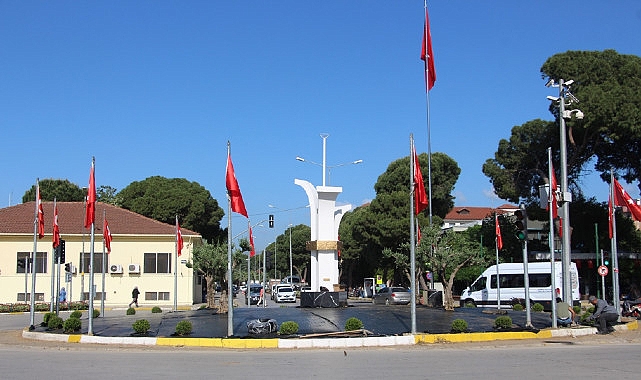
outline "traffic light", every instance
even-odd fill
[[[527,238],[527,213],[524,205],[522,203],[519,210],[515,211],[515,215],[516,219],[515,224],[516,230],[516,237],[521,241],[525,241]]]
[[[61,239],[59,244],[55,249],[55,256],[58,263],[65,263],[65,240]]]
[[[72,263],[65,263],[65,272],[67,272],[71,273],[72,271]]]
[[[269,228],[274,228],[274,216],[275,215],[271,214],[269,216]]]
[[[272,267],[272,262],[273,252],[267,251],[265,251],[265,264],[266,270],[270,270]]]

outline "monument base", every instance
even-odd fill
[[[310,307],[331,308],[344,307],[348,306],[347,301],[347,291],[336,291],[332,292],[328,291],[324,291],[320,292],[300,292],[300,307]]]

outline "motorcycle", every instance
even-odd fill
[[[641,316],[641,299],[631,300],[626,299],[623,303],[622,316],[625,317],[633,317],[639,319]]]

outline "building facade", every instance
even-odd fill
[[[137,286],[140,292],[139,301],[140,306],[173,306],[175,296],[178,305],[190,305],[201,302],[203,285],[199,276],[195,276],[193,270],[185,265],[191,261],[194,246],[202,245],[202,238],[198,233],[182,228],[183,246],[180,258],[176,254],[176,226],[160,222],[112,205],[97,202],[93,238],[93,272],[91,269],[91,230],[84,228],[85,202],[57,202],[60,237],[65,241],[65,261],[67,265],[54,263],[53,236],[53,202],[43,202],[45,217],[45,237],[36,240],[36,251],[35,264],[29,261],[34,248],[35,202],[28,202],[0,209],[0,303],[17,303],[30,301],[32,286],[32,268],[36,271],[35,302],[50,302],[58,294],[58,288],[65,288],[67,302],[88,300],[90,295],[90,277],[93,273],[94,302],[103,300],[106,306],[124,306],[131,302],[133,288]],[[105,251],[103,240],[103,218],[107,219],[112,238],[110,254]],[[173,291],[177,277],[177,293]]]

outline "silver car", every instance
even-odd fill
[[[375,304],[384,304],[388,305],[393,304],[409,304],[411,299],[411,294],[409,289],[401,287],[386,287],[381,289],[373,296],[372,301]]]
[[[286,286],[288,287],[277,287],[276,289],[276,293],[274,297],[274,299],[276,303],[285,302],[296,302],[296,294],[294,290],[291,286]]]

